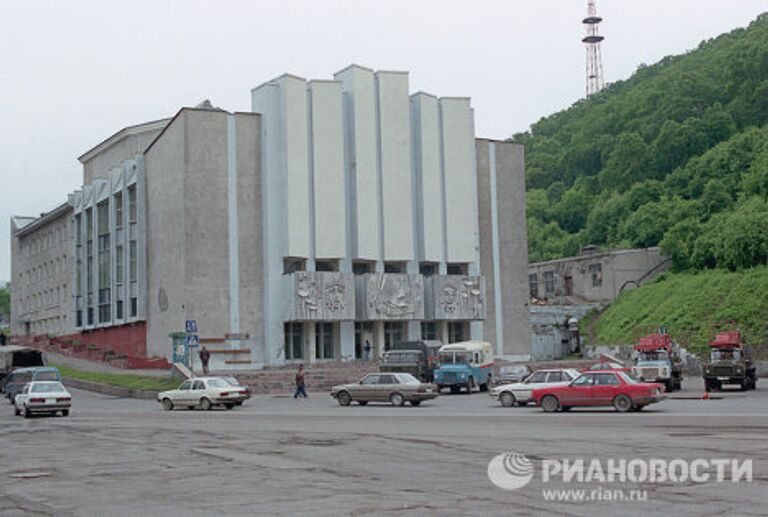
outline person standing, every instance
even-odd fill
[[[371,352],[372,348],[370,343],[368,339],[365,340],[364,354],[364,358],[367,362],[371,360]]]
[[[210,358],[210,353],[204,345],[200,349],[199,355],[202,365],[204,375],[208,375],[209,371],[208,366]]]
[[[297,399],[300,395],[307,399],[308,396],[305,389],[305,373],[303,364],[300,364],[297,371],[295,378],[295,383],[296,389],[294,395],[294,399]]]

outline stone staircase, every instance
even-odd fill
[[[379,368],[377,362],[368,362],[356,361],[354,362],[339,362],[312,364],[305,364],[305,383],[309,395],[322,393],[327,395],[333,385],[357,382],[368,373],[377,372]],[[250,387],[255,394],[283,394],[292,395],[295,388],[294,381],[297,365],[284,366],[286,367],[247,372],[231,372],[243,385]]]

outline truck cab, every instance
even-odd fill
[[[463,389],[470,394],[476,385],[481,391],[488,391],[492,376],[492,370],[494,365],[493,348],[490,343],[478,341],[467,341],[467,342],[448,344],[440,348],[438,355],[439,367],[434,374],[434,382],[438,387],[438,391],[448,387],[452,393],[458,393]]]
[[[754,365],[745,353],[739,329],[721,332],[709,343],[710,353],[708,362],[704,365],[703,372],[706,391],[716,391],[722,389],[724,384],[739,385],[742,390],[752,390],[756,388],[756,370]]]
[[[634,347],[635,354],[634,365],[632,369],[633,376],[645,382],[657,382],[665,385],[665,390],[669,392],[680,390],[682,386],[682,370],[675,344],[670,335],[662,330],[655,332],[642,337]]]

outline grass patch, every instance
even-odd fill
[[[674,339],[690,350],[696,352],[705,349],[710,338],[711,323],[734,320],[741,330],[746,342],[752,349],[756,357],[765,356],[768,349],[768,267],[761,266],[734,272],[723,270],[710,270],[693,273],[668,273],[661,278],[638,289],[623,292],[613,304],[595,318],[589,318],[582,331],[589,329],[590,343],[604,345],[629,344],[633,342],[635,327],[654,324],[666,325]]]
[[[116,386],[133,389],[149,391],[162,391],[175,388],[179,387],[180,381],[170,378],[157,377],[128,374],[124,374],[82,371],[63,366],[53,365],[54,366],[60,370],[62,376],[80,380],[88,381]]]

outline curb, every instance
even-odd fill
[[[68,377],[63,377],[64,384],[68,387],[119,397],[140,399],[147,400],[157,400],[157,391],[148,391],[122,387],[99,383]]]

